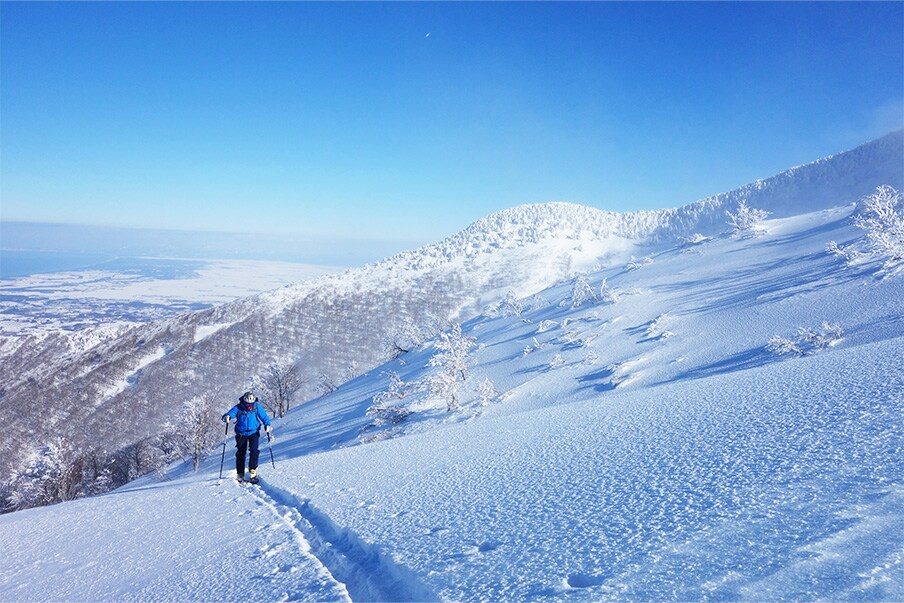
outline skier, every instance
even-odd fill
[[[250,483],[258,484],[257,470],[259,455],[259,446],[260,430],[262,423],[266,432],[270,432],[271,426],[271,421],[266,411],[252,392],[248,391],[241,396],[238,403],[222,417],[223,422],[235,421],[236,457],[236,479],[240,482],[244,480],[246,450],[250,449],[249,469],[250,475]]]

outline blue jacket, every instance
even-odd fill
[[[245,404],[241,402],[224,415],[236,420],[235,430],[236,434],[248,436],[258,432],[262,423],[270,427],[271,421],[266,411],[259,401],[255,401],[251,410],[245,410]]]

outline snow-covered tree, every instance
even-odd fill
[[[428,375],[424,383],[429,396],[438,399],[443,400],[446,405],[446,410],[450,412],[458,409],[459,405],[459,393],[460,383],[457,375],[446,370],[441,370]]]
[[[455,323],[446,331],[440,333],[434,347],[436,351],[429,361],[430,366],[443,368],[462,380],[466,379],[466,373],[470,360],[470,352],[477,342],[474,337],[464,335],[460,324]]]
[[[397,372],[391,371],[386,374],[389,381],[387,389],[377,394],[373,397],[371,406],[366,410],[366,415],[372,418],[372,422],[364,430],[377,428],[387,424],[396,424],[405,420],[412,413],[402,404],[408,394],[409,386],[400,376]]]
[[[902,195],[892,187],[885,185],[877,188],[875,192],[864,199],[862,203],[862,212],[855,222],[858,227],[866,231],[866,235],[868,251],[876,257],[886,260],[887,268],[892,268],[904,261],[904,206],[902,206]]]
[[[410,351],[423,343],[433,332],[430,328],[417,325],[407,321],[387,342],[387,348],[390,358],[394,359]]]
[[[114,483],[113,468],[112,466],[113,462],[105,450],[97,448],[91,448],[83,455],[82,484],[82,491],[87,495],[94,495],[103,493],[109,490]]]
[[[485,407],[499,399],[500,393],[493,382],[489,377],[485,377],[478,385],[477,392],[480,405]]]
[[[34,450],[26,457],[21,470],[13,473],[10,480],[10,492],[9,505],[13,510],[71,500],[78,496],[81,479],[80,459],[69,441],[62,437],[56,437],[40,449]]]
[[[429,366],[439,369],[427,377],[427,390],[430,396],[444,400],[449,411],[456,409],[459,403],[458,396],[458,390],[460,382],[466,380],[470,359],[470,353],[476,342],[475,338],[463,334],[460,324],[455,323],[448,330],[440,333],[434,345],[436,351],[429,361]]]
[[[282,418],[287,413],[296,394],[306,382],[293,362],[288,358],[281,358],[270,363],[263,371],[252,379],[252,390],[258,392],[260,400],[274,416]]]
[[[596,296],[595,291],[588,281],[584,276],[580,275],[574,278],[569,298],[563,301],[563,305],[569,304],[574,308],[578,307],[586,303],[596,301]]]
[[[762,229],[762,223],[768,216],[770,212],[757,208],[752,208],[747,204],[746,200],[741,200],[738,205],[738,208],[734,213],[726,209],[725,214],[732,235],[745,237],[756,236]]]
[[[854,224],[866,232],[864,239],[848,246],[840,246],[834,241],[830,241],[826,248],[828,252],[840,257],[847,263],[852,265],[864,261],[882,261],[882,271],[889,275],[898,274],[904,267],[904,204],[901,193],[890,186],[884,185],[878,187],[874,193],[863,198],[860,202],[860,213],[855,217]]]
[[[508,291],[504,299],[500,302],[499,309],[499,314],[504,317],[512,316],[521,317],[523,312],[523,304],[517,297],[513,291]]]

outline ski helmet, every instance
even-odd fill
[[[248,404],[250,404],[256,401],[256,398],[252,391],[246,391],[241,397],[239,401]]]

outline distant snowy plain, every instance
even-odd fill
[[[337,272],[343,268],[288,262],[244,260],[215,260],[141,257],[109,260],[80,269],[43,272],[0,280],[0,337],[20,337],[61,330],[74,331],[103,325],[109,328],[113,324],[128,325],[171,317],[183,312],[205,308],[290,284]]]

